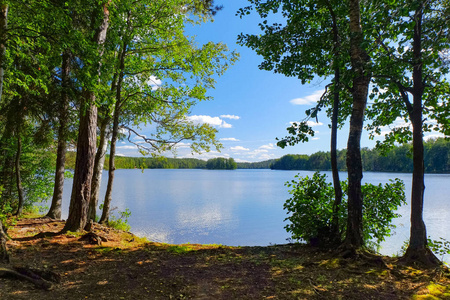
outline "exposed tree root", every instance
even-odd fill
[[[89,244],[100,245],[101,245],[102,242],[107,242],[107,240],[106,238],[95,233],[91,231],[81,237],[80,237],[79,241],[85,241],[89,243]]]
[[[435,268],[443,265],[442,263],[434,254],[428,247],[425,247],[421,249],[414,249],[408,248],[404,255],[398,260],[399,264],[418,266],[428,268]]]
[[[0,244],[0,262],[5,263],[9,263],[10,261],[8,251],[6,245],[6,241],[5,239],[1,239]]]
[[[9,238],[6,234],[6,233],[3,229],[3,225],[0,220],[0,262],[5,263],[9,263],[10,261],[9,254],[7,249],[6,242]]]
[[[360,261],[366,265],[377,267],[388,268],[385,262],[381,256],[370,252],[366,250],[362,249],[357,249],[353,247],[346,244],[342,244],[336,251],[336,256],[339,256],[345,259],[356,260]]]
[[[0,277],[12,278],[22,280],[28,281],[32,283],[37,287],[41,289],[49,290],[53,288],[53,282],[60,282],[60,276],[53,272],[49,271],[45,271],[23,267],[8,268],[6,267],[0,267]]]

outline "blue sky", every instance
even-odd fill
[[[199,155],[192,155],[187,147],[180,147],[177,152],[177,157],[193,157],[203,159],[208,159],[214,157],[233,157],[237,162],[244,161],[254,162],[280,157],[286,154],[310,154],[320,151],[329,151],[330,138],[329,121],[325,114],[319,115],[319,123],[313,127],[316,131],[315,137],[307,143],[283,149],[277,147],[275,137],[281,138],[285,136],[290,122],[299,121],[305,118],[305,110],[313,107],[320,96],[329,80],[318,78],[309,84],[302,85],[300,80],[258,69],[258,65],[263,59],[250,49],[236,44],[238,33],[258,33],[258,18],[255,13],[241,19],[235,15],[238,9],[250,4],[245,0],[216,1],[223,2],[224,8],[215,17],[214,22],[200,25],[188,30],[188,34],[197,36],[198,43],[202,44],[209,41],[226,43],[230,50],[236,50],[240,55],[240,59],[227,70],[225,74],[217,79],[216,89],[207,92],[214,100],[198,103],[192,111],[191,116],[196,121],[209,123],[219,130],[218,137],[224,146],[220,153],[213,151]],[[134,156],[140,155],[131,145],[121,142],[117,150],[119,155]],[[338,149],[345,149],[349,127],[345,126],[338,134]],[[376,142],[369,140],[367,132],[362,138],[362,147],[373,147]]]

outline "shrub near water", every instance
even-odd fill
[[[332,184],[326,181],[326,175],[317,172],[311,177],[302,177],[296,175],[294,180],[285,183],[292,197],[285,202],[284,207],[289,215],[285,220],[291,222],[284,227],[294,240],[302,240],[308,242],[319,239],[319,244],[326,244],[326,240],[333,240],[333,236],[326,236],[331,234],[334,196],[334,190]],[[404,183],[399,179],[395,179],[384,185],[365,184],[362,188],[363,198],[363,232],[365,244],[374,249],[391,234],[391,230],[396,227],[392,224],[392,219],[401,216],[395,212],[400,205],[405,203]],[[347,218],[347,181],[342,183],[343,193],[343,200],[338,212],[340,239],[342,240],[346,228]]]

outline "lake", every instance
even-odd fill
[[[290,197],[284,183],[293,179],[296,174],[313,175],[313,171],[245,170],[193,170],[153,169],[133,170],[116,170],[112,207],[117,207],[116,211],[124,211],[127,207],[131,212],[128,222],[131,226],[131,231],[139,236],[144,236],[152,241],[178,244],[185,243],[220,244],[234,246],[246,246],[278,244],[286,243],[289,236],[284,228],[286,213],[283,209],[283,203]],[[426,189],[425,193],[424,216],[428,234],[434,239],[443,237],[450,241],[450,174],[427,174],[425,178]],[[409,204],[398,209],[402,217],[394,221],[397,226],[395,234],[382,244],[381,253],[389,255],[396,254],[409,236]],[[363,181],[375,184],[386,183],[391,179],[400,178],[405,182],[407,200],[410,201],[410,195],[412,174],[366,172]],[[67,218],[72,179],[66,179],[63,203],[63,218]],[[104,171],[100,202],[102,202],[106,187],[107,171]],[[341,181],[348,175],[341,171]],[[331,181],[331,172],[324,172],[329,177]]]

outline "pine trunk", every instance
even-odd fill
[[[73,185],[68,218],[63,231],[80,231],[84,229],[88,220],[88,215],[89,203],[91,195],[91,187],[96,148],[97,108],[95,104],[95,92],[91,90],[83,92],[83,98],[80,109],[80,123],[77,146],[77,153]],[[102,8],[103,16],[102,22],[96,30],[94,41],[98,47],[100,60],[103,53],[103,45],[105,41],[109,23],[109,2],[104,4]],[[97,61],[97,72],[100,74],[101,61]]]
[[[95,99],[95,92],[86,92],[81,107],[86,107],[85,111],[80,111],[80,123],[77,146],[77,151],[74,178],[69,211],[69,215],[64,228],[65,231],[79,231],[83,230],[87,222],[89,203],[91,192],[91,182],[92,178],[96,146],[96,132],[97,108],[94,103]]]

